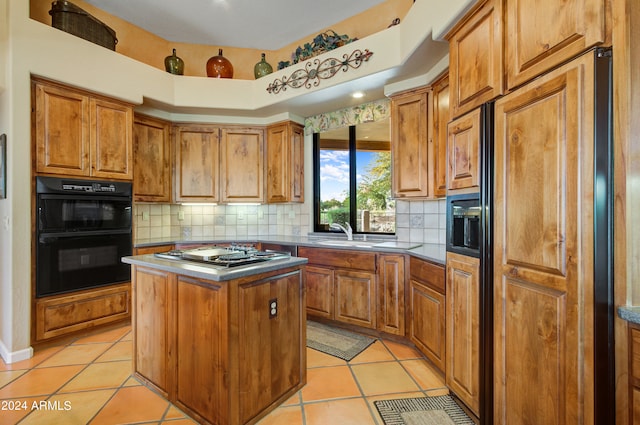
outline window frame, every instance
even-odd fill
[[[357,170],[356,166],[357,150],[357,144],[356,125],[350,125],[349,131],[349,222],[354,234],[387,235],[395,235],[395,232],[363,232],[357,231],[357,216],[358,212],[357,205],[357,196],[351,196],[351,194],[357,195]],[[313,138],[313,231],[317,233],[336,233],[336,232],[322,227],[320,221],[320,202],[320,135],[322,133],[314,132]]]

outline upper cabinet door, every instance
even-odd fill
[[[175,128],[175,191],[174,200],[184,202],[217,202],[219,189],[218,182],[219,152],[219,140],[220,128],[215,126],[186,126]]]
[[[446,37],[449,41],[450,63],[450,86],[452,118],[459,116],[502,94],[503,90],[503,55],[502,38],[503,34],[502,19],[502,0],[487,0],[482,2]]]
[[[480,128],[481,110],[478,108],[470,113],[459,118],[451,122],[448,127],[448,189],[452,190],[457,189],[475,188],[479,187],[479,168]]]
[[[171,162],[170,149],[170,124],[164,121],[140,116],[135,116],[134,121],[134,201],[153,202],[170,202],[171,198],[171,182],[170,166]]]
[[[429,143],[429,121],[428,108],[430,91],[424,88],[394,96],[391,101],[391,119],[392,133],[391,137],[392,167],[392,186],[393,196],[397,198],[425,198],[433,196],[431,186],[433,184],[431,158],[433,153]]]
[[[133,116],[132,106],[102,99],[91,98],[90,103],[91,118],[90,139],[90,144],[92,163],[92,176],[103,178],[110,178],[131,180],[133,176],[133,144],[132,140]]]
[[[221,172],[220,177],[222,182],[221,191],[221,202],[264,202],[264,167],[263,163],[264,149],[264,130],[259,128],[223,128],[221,134],[221,145],[220,149],[221,161]]]
[[[450,115],[449,106],[449,100],[450,96],[449,89],[449,77],[447,73],[433,84],[433,133],[432,137],[433,141],[434,159],[434,194],[437,198],[446,196],[447,184],[447,127]]]
[[[268,127],[267,132],[266,162],[267,174],[266,178],[267,198],[267,203],[294,202],[304,202],[304,140],[303,127],[297,123],[287,122]]]
[[[36,171],[40,173],[52,173],[79,176],[89,175],[89,128],[90,124],[89,111],[89,97],[81,93],[56,86],[37,82],[33,84],[34,100],[34,117],[37,166]]]
[[[505,22],[506,34],[505,39],[507,84],[509,88],[518,86],[573,57],[592,46],[605,41],[605,0],[564,0],[560,3],[556,0],[505,0]]]

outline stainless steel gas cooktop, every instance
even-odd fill
[[[261,251],[252,246],[232,245],[228,247],[205,247],[183,250],[172,250],[165,252],[153,254],[155,257],[166,259],[188,261],[210,264],[226,267],[233,267],[262,262],[277,259],[288,258],[290,254],[271,250]]]

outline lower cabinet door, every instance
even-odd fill
[[[411,317],[409,329],[409,338],[423,354],[428,358],[443,372],[445,368],[445,296],[431,288],[411,278],[409,285],[409,306]]]
[[[313,266],[307,266],[304,273],[305,275],[306,295],[307,299],[306,306],[308,315],[332,319],[334,318],[333,297],[334,273],[332,269],[328,268]]]
[[[403,336],[405,335],[405,255],[384,254],[379,256],[378,261],[378,302],[377,306],[378,310],[378,330],[388,333]]]
[[[479,317],[479,259],[451,253],[447,253],[446,268],[447,272],[446,281],[446,320],[447,324],[446,345],[447,358],[446,367],[446,384],[475,414],[479,415],[480,366],[479,361],[479,334],[480,330]]]
[[[376,303],[375,297],[376,293],[375,289],[376,275],[372,273],[339,269],[334,271],[335,289],[334,297],[335,301],[335,319],[342,322],[361,326],[372,329],[376,329]]]

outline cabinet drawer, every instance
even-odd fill
[[[344,268],[374,272],[376,268],[376,258],[374,253],[334,249],[311,248],[307,247],[298,247],[298,257],[308,258],[310,264],[331,266],[337,268]]]
[[[51,297],[36,300],[36,340],[39,341],[67,334],[99,325],[110,323],[130,317],[131,294],[130,283],[99,289],[88,290],[78,294]]]
[[[410,276],[412,280],[417,280],[442,294],[445,294],[445,273],[444,266],[438,265],[412,257],[410,258]]]
[[[170,244],[168,245],[160,245],[143,247],[135,248],[134,250],[135,254],[133,255],[141,255],[159,253],[166,252],[171,250],[174,249],[174,245]]]

